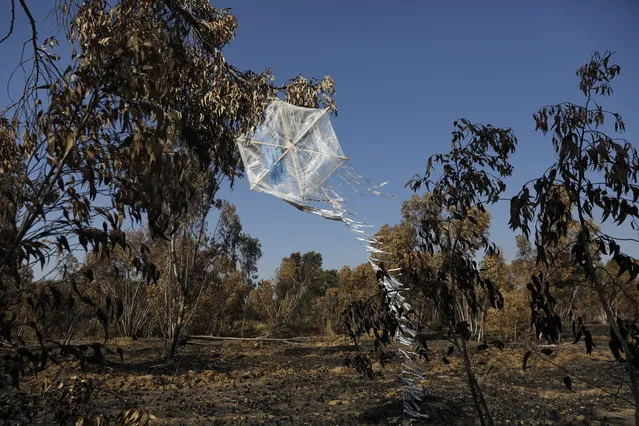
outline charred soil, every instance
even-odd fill
[[[42,398],[43,383],[47,380],[53,384],[79,377],[88,379],[94,391],[83,412],[111,416],[125,408],[143,408],[155,416],[159,424],[347,424],[402,423],[401,359],[397,355],[382,367],[376,355],[366,347],[361,350],[371,359],[374,372],[372,378],[358,374],[343,361],[357,353],[354,347],[343,340],[324,338],[301,339],[294,342],[246,341],[224,341],[192,338],[180,352],[175,362],[169,365],[161,362],[162,344],[161,340],[115,341],[106,346],[122,349],[123,358],[115,351],[107,355],[104,365],[86,364],[83,369],[77,361],[59,359],[37,376],[25,375],[20,385],[22,394]],[[596,346],[591,356],[586,354],[583,345],[565,341],[556,345],[540,347],[521,343],[509,344],[502,350],[490,345],[488,350],[474,350],[473,362],[497,424],[632,424],[631,396],[624,380],[624,366],[615,362],[607,347],[607,340],[604,329],[594,337]],[[423,411],[430,415],[429,424],[474,424],[476,419],[471,398],[464,377],[461,359],[453,355],[444,360],[449,344],[442,340],[432,340],[430,346],[430,362],[420,361],[425,373]],[[52,421],[44,410],[32,420],[47,423]],[[523,355],[530,350],[532,354],[522,370]],[[565,376],[571,377],[572,390],[566,389]]]

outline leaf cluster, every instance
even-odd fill
[[[426,299],[433,300],[445,324],[465,338],[469,338],[457,308],[458,300],[465,300],[474,316],[482,309],[478,291],[483,289],[491,306],[498,309],[503,308],[503,297],[495,284],[481,273],[480,268],[474,258],[476,251],[481,248],[490,253],[496,252],[496,247],[489,240],[485,232],[487,227],[481,227],[482,216],[487,215],[485,205],[496,202],[506,187],[503,179],[513,172],[508,157],[514,152],[517,141],[510,129],[502,129],[487,125],[473,124],[464,118],[453,124],[452,148],[449,153],[432,155],[428,160],[425,174],[410,181],[407,185],[416,192],[423,186],[430,192],[426,195],[421,217],[417,225],[420,249],[402,273],[411,281],[418,282]],[[434,265],[427,259],[437,253],[442,257],[442,261]],[[435,178],[433,174],[437,168],[441,174]]]

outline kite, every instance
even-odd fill
[[[329,109],[322,109],[299,107],[275,98],[265,110],[264,119],[250,134],[240,137],[237,144],[242,159],[250,190],[268,193],[281,199],[301,210],[317,214],[329,219],[342,221],[349,212],[341,205],[343,199],[333,187],[325,183],[331,176],[336,175],[356,192],[360,194],[362,189],[377,195],[383,195],[378,189],[386,184],[373,185],[345,164],[348,159],[343,152],[329,118]],[[329,203],[330,207],[316,207],[324,203]]]
[[[264,192],[289,201],[303,204],[310,200],[319,200],[325,195],[321,185],[348,159],[344,154],[328,117],[328,110],[298,107],[280,100],[274,100],[266,109],[264,120],[246,140],[238,145],[251,190]]]
[[[266,107],[263,120],[252,132],[239,138],[237,145],[243,162],[250,190],[271,194],[304,211],[319,215],[325,218],[343,222],[356,234],[359,241],[364,243],[369,255],[369,261],[375,272],[382,271],[380,282],[393,297],[393,307],[404,324],[395,336],[399,343],[410,348],[414,348],[416,332],[404,314],[410,311],[410,305],[403,296],[405,288],[397,278],[383,271],[374,255],[385,252],[378,241],[365,230],[371,226],[348,217],[351,213],[344,206],[344,199],[337,190],[326,182],[333,176],[337,176],[359,194],[361,189],[377,195],[385,195],[377,189],[387,184],[373,185],[346,165],[348,159],[345,155],[329,119],[329,110],[296,106],[276,98]],[[421,412],[420,403],[423,390],[420,383],[424,375],[409,355],[416,355],[411,349],[400,350],[405,360],[404,375],[404,412],[412,418],[429,418]]]

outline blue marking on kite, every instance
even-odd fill
[[[266,159],[266,165],[269,171],[270,179],[271,183],[274,185],[281,183],[284,179],[285,175],[285,170],[283,166],[283,161],[276,162],[282,154],[282,149],[265,145],[262,145],[265,161]]]

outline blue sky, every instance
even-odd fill
[[[594,50],[615,50],[615,61],[622,66],[622,74],[615,82],[615,94],[604,104],[626,118],[628,140],[637,140],[639,121],[639,3],[635,1],[451,1],[445,2],[423,1],[384,2],[380,1],[334,1],[312,2],[289,1],[231,0],[214,3],[219,7],[231,7],[240,21],[236,37],[226,51],[227,60],[240,68],[260,71],[270,67],[280,82],[299,74],[314,78],[330,74],[336,82],[339,115],[332,123],[352,166],[373,182],[390,181],[387,191],[399,197],[394,200],[372,196],[352,198],[349,205],[361,219],[375,226],[398,223],[400,203],[412,194],[403,186],[414,174],[423,172],[427,156],[449,150],[453,120],[459,118],[513,128],[520,141],[514,158],[515,174],[509,182],[508,195],[517,191],[525,181],[539,175],[553,160],[550,140],[535,132],[532,115],[540,106],[566,101],[581,101],[575,70],[589,59]],[[334,268],[362,263],[368,255],[344,225],[303,213],[266,194],[250,192],[246,180],[238,180],[232,190],[224,190],[222,196],[237,206],[245,230],[261,240],[264,255],[260,263],[260,277],[270,278],[281,259],[294,251],[318,251],[323,255],[325,267]],[[514,249],[514,235],[507,228],[508,203],[493,207],[492,237],[510,259]],[[0,47],[4,57],[21,49],[21,40],[14,38],[11,46]],[[39,19],[46,16],[45,2],[30,0]],[[3,60],[0,66],[3,83],[13,64]],[[1,29],[6,28],[7,6],[0,6]],[[0,105],[7,99],[2,91]]]
[[[375,197],[355,197],[350,204],[362,220],[377,226],[398,221],[400,204],[412,194],[403,186],[415,173],[423,172],[427,156],[449,150],[453,120],[459,118],[513,128],[520,141],[514,158],[515,174],[509,182],[509,194],[519,189],[525,181],[538,175],[553,161],[550,140],[535,132],[532,114],[543,105],[569,100],[580,101],[575,70],[589,59],[593,50],[614,50],[622,71],[608,105],[626,118],[630,141],[639,125],[639,6],[638,2],[554,1],[521,2],[433,1],[382,2],[378,1],[272,2],[240,0],[228,2],[238,17],[239,30],[227,53],[228,60],[238,66],[259,71],[270,66],[281,81],[297,74],[320,77],[329,73],[336,81],[339,116],[332,121],[344,150],[357,170],[372,181],[392,180],[388,190],[399,197],[396,201]],[[260,238],[265,252],[260,271],[262,277],[270,276],[282,257],[293,251],[321,251],[327,268],[362,262],[367,254],[343,225],[299,212],[265,194],[247,192],[246,182],[240,181],[226,197],[236,204],[246,230]],[[494,207],[491,235],[509,258],[514,251],[514,234],[507,229],[508,203]]]

